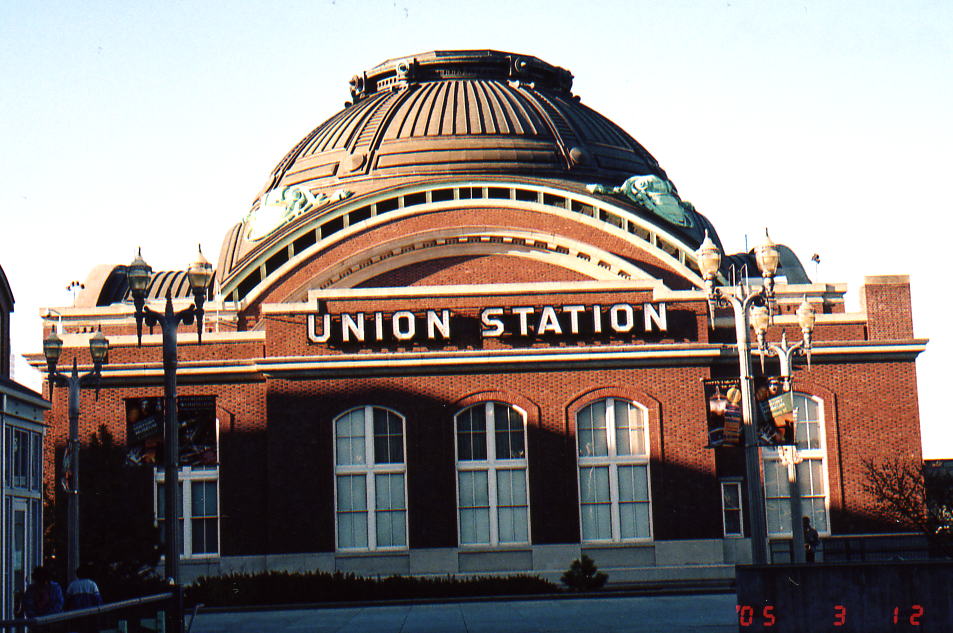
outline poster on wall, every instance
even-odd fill
[[[177,400],[177,413],[179,428],[179,463],[183,466],[213,465],[217,463],[217,436],[215,406],[215,396],[180,396]],[[133,465],[161,465],[164,461],[164,398],[160,397],[126,398],[127,463]]]
[[[707,417],[708,439],[707,447],[712,448],[728,446],[739,446],[743,445],[742,418],[742,396],[739,378],[725,378],[703,380]]]
[[[795,444],[795,415],[793,401],[793,393],[789,391],[784,391],[782,379],[778,377],[766,377],[755,380],[755,396],[759,417],[759,426],[758,431],[760,444],[771,446]]]

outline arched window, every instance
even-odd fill
[[[466,408],[455,416],[457,469],[459,541],[461,545],[489,545],[529,543],[529,526],[525,415],[517,409],[501,402],[485,402]]]
[[[798,457],[801,461],[795,466],[802,503],[802,515],[811,517],[813,526],[821,533],[829,533],[826,464],[826,450],[824,440],[824,422],[823,401],[804,393],[795,392],[793,398],[796,418],[795,439]],[[780,451],[776,449],[763,449],[765,503],[768,533],[772,535],[791,535],[791,512],[788,467],[782,460]],[[800,527],[800,518],[794,523]]]
[[[616,542],[650,539],[652,534],[649,477],[649,456],[647,418],[645,410],[635,403],[620,399],[608,398],[588,405],[576,414],[577,453],[581,526],[581,537],[584,542],[612,541]]]
[[[347,411],[334,420],[335,445],[336,515],[337,546],[339,550],[366,550],[399,549],[407,547],[405,432],[405,419],[391,410],[373,406],[364,406]]]

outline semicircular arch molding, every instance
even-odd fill
[[[277,230],[243,257],[244,261],[223,279],[222,294],[232,300],[253,301],[277,281],[322,250],[331,248],[363,232],[403,218],[455,209],[466,209],[482,206],[527,210],[559,216],[591,227],[622,239],[638,250],[660,262],[698,288],[703,287],[692,245],[632,210],[592,196],[548,186],[500,181],[454,181],[401,187],[354,199],[349,198],[315,214],[308,214]],[[556,237],[551,233],[546,236],[551,243]],[[459,233],[458,227],[447,230]],[[629,261],[628,268],[636,267]],[[568,242],[572,238],[559,238]]]
[[[459,256],[480,257],[499,255],[530,259],[570,270],[595,281],[612,281],[636,279],[654,279],[654,276],[628,261],[601,249],[556,235],[530,231],[485,231],[478,227],[466,228],[459,227],[452,230],[443,229],[411,236],[404,236],[344,260],[331,274],[313,279],[292,291],[289,300],[305,300],[308,290],[330,288],[353,288],[379,275],[434,259]]]
[[[531,425],[538,425],[541,418],[541,408],[537,403],[520,393],[507,390],[486,390],[468,394],[456,400],[451,403],[454,415],[466,408],[480,403],[491,402],[498,402],[516,407],[526,414],[526,422]]]

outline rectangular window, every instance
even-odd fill
[[[197,481],[192,483],[191,490],[191,512],[190,516],[191,526],[191,541],[193,554],[213,554],[218,552],[218,515],[217,506],[218,500],[217,481]]]
[[[32,477],[30,489],[40,491],[42,487],[42,476],[41,472],[43,444],[42,434],[37,433],[32,433],[31,463]]]
[[[219,555],[219,526],[218,467],[182,467],[179,473],[179,495],[177,501],[179,529],[180,554],[185,558],[200,558]],[[165,542],[165,479],[164,472],[156,471],[155,513],[160,532],[160,539]]]
[[[6,474],[8,486],[34,490],[39,490],[41,485],[41,478],[39,473],[42,456],[42,438],[40,434],[24,429],[13,427],[7,427],[7,469]]]
[[[367,516],[366,493],[366,475],[342,475],[337,477],[338,531],[339,548],[367,548]]]
[[[580,485],[580,499],[582,514],[582,532],[585,540],[608,540],[612,539],[611,522],[611,500],[609,478],[609,466],[601,467],[584,467],[579,469]]]
[[[378,547],[400,547],[406,543],[406,511],[404,493],[404,473],[399,473],[375,474],[376,516],[377,543]]]
[[[459,503],[461,528],[461,544],[490,544],[490,506],[488,490],[488,471],[460,471],[459,476]]]
[[[496,471],[497,487],[498,529],[498,539],[500,543],[523,543],[528,541],[527,527],[528,523],[528,510],[526,480],[526,469],[512,469]]]
[[[742,516],[742,508],[741,483],[737,481],[724,481],[721,483],[722,495],[722,502],[724,535],[727,537],[743,537]]]
[[[618,468],[620,527],[622,539],[648,538],[649,519],[648,515],[649,505],[647,470],[645,466],[620,466]]]

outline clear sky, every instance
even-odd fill
[[[799,254],[816,281],[849,283],[849,306],[856,308],[863,275],[908,273],[912,279],[916,336],[932,339],[918,363],[924,455],[953,458],[953,426],[945,397],[953,345],[949,275],[953,202],[949,190],[953,129],[953,2],[947,0],[808,2],[631,0],[625,2],[376,0],[307,2],[133,1],[99,2],[4,0],[0,7],[0,260],[15,293],[14,353],[40,350],[39,307],[71,304],[67,285],[101,263],[129,263],[138,245],[155,269],[183,269],[201,241],[213,263],[226,230],[242,218],[276,162],[305,134],[343,106],[350,76],[386,59],[435,49],[490,48],[532,54],[575,73],[574,93],[631,133],[659,160],[683,196],[712,220],[730,253],[758,242],[764,228]],[[20,361],[15,378],[38,387],[38,375]],[[822,257],[815,275],[811,254]]]

